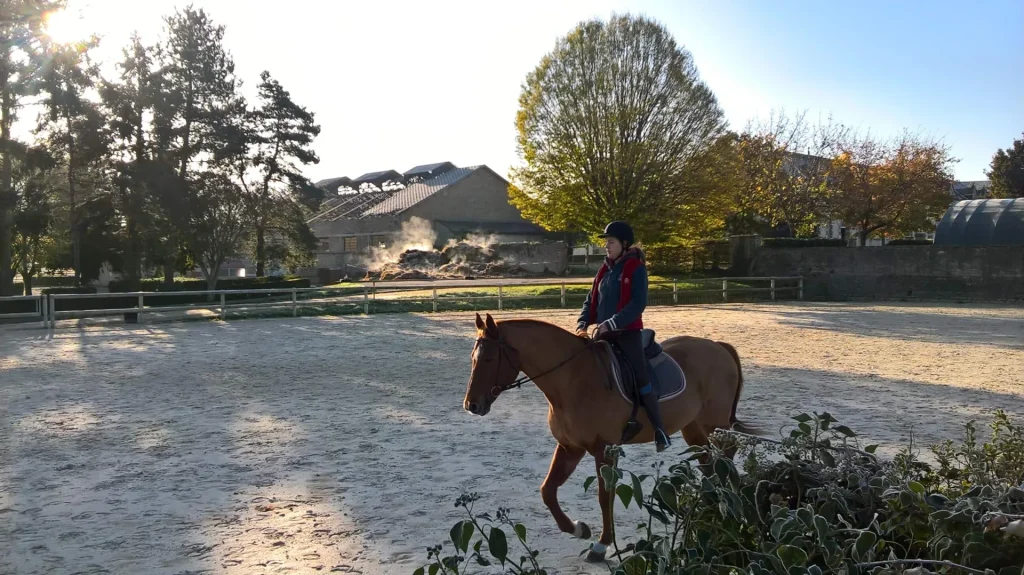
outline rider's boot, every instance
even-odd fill
[[[656,393],[651,392],[641,396],[643,406],[646,411],[651,422],[655,429],[655,440],[657,452],[661,452],[670,447],[671,443],[663,427],[661,418],[659,401]]]

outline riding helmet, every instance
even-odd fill
[[[613,237],[619,240],[625,246],[631,246],[635,240],[634,232],[630,225],[623,221],[612,221],[605,228],[604,233],[599,236],[601,238]]]

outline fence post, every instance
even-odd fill
[[[364,313],[365,315],[369,315],[369,294],[368,290],[364,287]]]
[[[221,308],[220,315],[222,320],[226,319],[226,296],[224,292],[221,292],[220,297],[220,304]]]
[[[673,302],[674,304],[678,304],[678,291],[677,280],[673,278]]]
[[[564,308],[566,307],[566,283],[563,281],[561,285],[561,307]]]
[[[798,297],[799,301],[804,299],[804,284],[803,279],[801,276],[798,280]]]
[[[291,291],[292,303],[292,313],[293,317],[297,317],[297,289],[293,287]]]
[[[723,303],[727,303],[728,301],[728,279],[724,279],[723,281],[722,288],[722,295]]]
[[[503,310],[503,287],[500,283],[498,286],[498,310],[501,311]]]
[[[40,294],[39,304],[41,307],[42,326],[45,330],[48,324],[49,300],[48,295],[44,294]]]
[[[438,299],[437,288],[433,286],[432,295],[432,309],[435,314],[438,310]]]
[[[144,305],[144,295],[140,292],[138,296],[138,300],[137,305],[138,309],[137,316],[137,322],[141,323]]]
[[[56,300],[54,295],[48,294],[49,300],[50,311],[49,315],[50,323],[50,328],[55,330],[56,321],[55,318],[56,306],[55,302]]]
[[[771,300],[775,302],[776,296],[776,281],[774,277],[773,279],[772,277],[770,286]]]

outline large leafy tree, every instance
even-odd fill
[[[209,170],[195,173],[190,184],[193,194],[190,216],[190,233],[186,241],[192,257],[207,279],[209,289],[214,291],[222,264],[241,250],[245,238],[251,232],[252,216],[243,191],[234,180],[217,171]]]
[[[830,120],[813,124],[801,113],[791,117],[784,112],[773,113],[767,121],[751,124],[740,137],[738,147],[741,160],[740,165],[744,191],[739,214],[751,215],[773,230],[783,230],[786,236],[811,234],[815,226],[831,214],[830,200],[833,192],[828,175],[832,161],[849,132],[847,128]]]
[[[41,40],[44,36],[42,24],[46,13],[59,9],[64,5],[64,1],[44,0],[4,0],[0,5],[0,156],[0,251],[0,296],[13,295],[12,250],[12,233],[15,222],[15,211],[18,200],[13,184],[16,144],[12,138],[12,129],[23,100],[33,92],[35,74],[40,62],[45,60],[41,47]]]
[[[557,44],[524,81],[516,119],[519,152],[526,165],[512,172],[511,201],[529,218],[549,229],[569,229],[594,234],[612,219],[630,220],[644,241],[664,240],[687,215],[686,207],[694,202],[695,188],[686,181],[693,172],[692,162],[706,152],[725,131],[724,115],[711,90],[700,80],[691,54],[676,44],[669,32],[660,24],[645,17],[617,16],[606,22],[593,20],[581,23]]]
[[[999,149],[994,155],[990,166],[991,170],[986,174],[991,181],[991,188],[993,196],[997,198],[1009,198],[1024,197],[1024,134],[1021,139],[1015,139],[1012,145],[1005,150]]]
[[[860,246],[866,245],[868,237],[875,235],[896,236],[930,227],[948,206],[954,159],[949,154],[948,148],[938,143],[926,141],[908,132],[891,142],[883,142],[871,137],[851,138],[834,161],[830,173],[837,190],[835,201],[836,208],[844,221],[859,232]]]

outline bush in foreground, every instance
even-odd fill
[[[875,446],[858,447],[855,433],[828,414],[798,414],[789,436],[779,441],[720,431],[718,440],[738,442],[745,453],[741,471],[716,448],[690,448],[685,460],[666,469],[657,464],[650,475],[605,465],[600,474],[617,495],[616,505],[642,507],[645,517],[636,542],[614,550],[612,572],[623,575],[664,574],[822,575],[826,574],[921,575],[929,573],[1024,575],[1024,431],[998,411],[988,440],[980,443],[973,423],[968,423],[964,441],[931,447],[938,466],[920,462],[912,444],[888,462],[874,456]],[[542,559],[529,547],[526,527],[512,520],[508,509],[500,509],[495,518],[474,511],[475,495],[465,495],[456,502],[468,515],[449,532],[451,542],[428,549],[428,562],[415,575],[460,575],[480,565],[519,575],[546,575]],[[710,456],[703,474],[694,463],[703,453]],[[597,478],[589,477],[583,487],[590,488]]]

